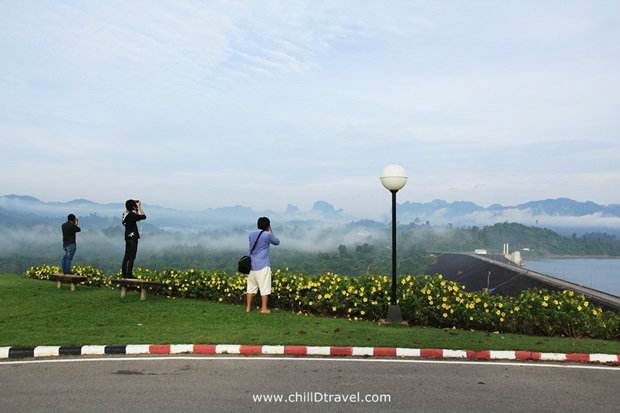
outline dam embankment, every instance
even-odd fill
[[[437,261],[426,269],[425,274],[440,274],[447,280],[459,282],[464,285],[467,291],[477,291],[487,288],[494,294],[510,296],[518,296],[522,291],[533,288],[561,291],[570,290],[580,294],[584,294],[589,297],[591,302],[608,310],[620,313],[620,297],[569,282],[544,274],[536,272],[480,255],[465,253],[434,252],[437,257]]]

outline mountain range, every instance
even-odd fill
[[[590,201],[581,202],[566,198],[533,201],[512,206],[493,204],[486,208],[469,201],[448,202],[438,199],[424,203],[404,202],[397,206],[399,224],[405,224],[471,226],[482,226],[502,222],[515,222],[527,225],[546,227],[565,234],[592,232],[605,232],[620,236],[620,204],[601,205]],[[323,224],[344,224],[369,218],[353,216],[325,201],[316,201],[310,210],[303,211],[291,203],[282,211],[256,211],[249,207],[240,205],[196,211],[184,211],[153,205],[143,204],[151,224],[162,230],[171,229],[208,230],[252,226],[258,216],[269,216],[275,222],[294,224],[308,222],[319,222]],[[65,202],[44,202],[32,196],[11,194],[0,196],[0,224],[7,227],[38,224],[57,223],[65,219],[67,213],[74,213],[79,217],[88,218],[89,224],[102,228],[118,224],[124,207],[123,203],[98,203],[85,199],[77,199]],[[391,218],[387,210],[381,222],[387,222]]]

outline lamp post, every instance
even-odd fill
[[[401,322],[402,318],[400,308],[396,301],[396,213],[396,193],[405,186],[407,179],[406,173],[403,167],[394,164],[390,164],[383,169],[380,179],[384,187],[392,193],[392,284],[391,301],[388,309],[388,313],[386,319],[387,322]]]

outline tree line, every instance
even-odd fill
[[[480,228],[475,226],[469,227],[434,226],[413,224],[398,226],[397,262],[399,274],[421,274],[434,261],[427,251],[473,252],[476,248],[484,248],[490,253],[502,253],[503,243],[509,243],[512,250],[520,249],[524,258],[544,257],[555,255],[602,255],[619,257],[620,251],[620,240],[612,235],[601,233],[592,233],[581,236],[563,236],[548,229],[513,223],[500,223]],[[389,225],[385,224],[383,230],[359,243],[343,243],[335,247],[323,247],[319,244],[313,252],[288,249],[283,245],[272,248],[272,265],[274,269],[288,269],[293,272],[310,274],[332,272],[344,275],[357,276],[364,274],[391,274],[392,255]],[[201,245],[190,245],[180,244],[152,251],[142,247],[135,265],[153,269],[163,269],[170,267],[181,269],[196,268],[221,271],[231,274],[235,272],[238,258],[248,252],[243,248],[214,250]],[[63,253],[56,242],[44,244],[18,246],[17,252],[7,253],[0,250],[0,271],[7,273],[21,273],[33,265],[50,264],[59,264]],[[122,257],[122,243],[106,243],[97,244],[79,243],[74,263],[93,265],[109,273],[119,271]],[[111,228],[104,231],[117,239],[116,229]],[[331,235],[337,239],[339,235],[338,229],[334,229]]]

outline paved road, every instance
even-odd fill
[[[315,359],[251,357],[168,356],[164,357],[135,357],[88,359],[55,359],[48,362],[0,362],[0,412],[7,412],[244,412],[374,412],[382,410],[388,412],[618,412],[620,408],[620,368],[589,368],[585,366],[504,363],[461,362],[412,360]],[[339,394],[367,396],[389,395],[390,400],[382,402],[336,402]],[[255,402],[253,396],[263,394],[285,395],[289,402]],[[309,402],[311,396],[316,400],[331,397],[331,402]]]

